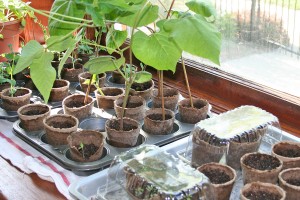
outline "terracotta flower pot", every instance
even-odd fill
[[[298,200],[300,196],[300,168],[293,168],[289,169],[286,169],[279,173],[279,186],[286,191],[286,199],[291,200]]]
[[[79,63],[75,63],[73,68],[73,63],[67,63],[64,65],[64,69],[63,67],[61,75],[62,78],[71,82],[77,82],[79,81],[78,76],[79,74],[83,72],[83,65]]]
[[[242,170],[243,176],[243,180],[244,184],[245,184],[258,181],[263,182],[276,184],[278,180],[278,175],[282,168],[282,161],[280,161],[277,157],[262,153],[256,153],[248,153],[243,156],[242,157],[240,161],[241,163]]]
[[[283,189],[276,185],[268,183],[257,182],[253,182],[248,184],[247,184],[242,188],[241,193],[240,199],[243,200],[259,199],[268,200],[285,200],[286,198],[286,193]]]
[[[74,132],[69,135],[67,139],[70,150],[70,155],[73,160],[81,162],[89,162],[93,161],[98,160],[101,158],[103,150],[104,142],[104,136],[99,132],[91,130],[82,130],[80,131]]]
[[[95,91],[95,95],[97,102],[98,107],[104,109],[113,109],[114,107],[114,101],[120,97],[124,96],[125,92],[124,89],[120,88],[112,87],[103,87],[101,89],[105,96],[100,95],[98,91]]]
[[[44,119],[43,122],[45,130],[46,137],[48,144],[56,146],[58,145],[62,145],[67,144],[67,138],[71,133],[76,131],[78,127],[78,119],[73,116],[64,114],[58,114],[50,116],[49,116]]]
[[[15,92],[13,96],[10,95],[10,88],[9,88],[2,90],[1,96],[2,102],[2,106],[5,110],[10,111],[16,111],[21,107],[25,105],[30,103],[30,99],[32,92],[30,89],[24,88],[18,88],[16,92]]]
[[[165,120],[162,120],[162,110],[161,108],[157,108],[155,109],[151,109],[146,111],[146,115],[144,119],[144,124],[143,128],[146,133],[154,135],[164,135],[168,134],[172,132],[174,123],[175,115],[173,111],[166,109],[165,110]]]
[[[153,87],[154,89],[154,84],[153,80],[150,80],[150,81],[143,83],[133,83],[130,90],[130,95],[135,96],[140,96],[146,100],[147,101],[149,101],[152,95]]]
[[[174,111],[177,109],[177,105],[179,98],[179,93],[177,89],[171,88],[164,88],[163,91],[165,108]],[[153,90],[152,103],[152,107],[155,108],[161,108],[162,106],[161,96],[158,96],[158,90],[156,89]]]
[[[212,194],[209,195],[215,200],[229,200],[232,189],[237,176],[235,170],[230,167],[229,166],[218,163],[206,163],[208,164],[201,165],[197,170],[201,172],[209,178],[211,182],[212,188]]]
[[[92,75],[88,72],[83,72],[78,75],[80,85],[83,92],[86,93],[86,92],[88,88],[88,84],[84,84],[84,82],[92,77]],[[102,74],[98,74],[98,85],[100,88],[105,86],[104,85],[106,80],[106,74],[104,73],[100,73]],[[97,88],[93,85],[91,85],[90,89],[90,93],[94,92]]]
[[[124,122],[124,126],[123,130],[120,130],[120,120],[122,119],[111,119],[106,121],[105,130],[106,128],[108,143],[111,145],[117,147],[126,148],[135,146],[140,132],[140,127],[139,123],[135,120],[128,118],[123,118]]]
[[[146,104],[145,100],[141,97],[137,96],[129,96],[128,99],[124,114],[125,117],[133,119],[139,121],[143,120],[143,119],[145,115],[145,110]],[[122,107],[124,97],[119,97],[114,103],[114,107],[117,117],[121,117]]]
[[[190,103],[190,99],[185,99],[180,101],[178,105],[178,111],[180,116],[180,120],[181,122],[194,124],[200,121],[201,120],[206,119],[209,107],[208,101],[203,99],[195,98],[193,98],[193,103],[194,107],[192,108]]]
[[[64,99],[62,103],[63,107],[64,113],[67,114],[74,116],[79,120],[81,120],[91,115],[95,100],[90,96],[88,96],[88,100],[86,105],[84,105],[84,103],[85,95],[79,94],[73,94]]]
[[[273,145],[272,150],[272,155],[276,156],[279,159],[283,162],[283,165],[282,170],[290,168],[293,168],[300,167],[300,144],[299,142],[287,141],[282,141],[278,143]]]
[[[43,119],[50,115],[50,110],[51,110],[49,106],[45,104],[28,104],[19,108],[17,112],[18,112],[19,120],[20,118],[22,128],[27,131],[34,131],[43,130],[44,128]]]
[[[55,80],[52,88],[50,94],[49,101],[53,102],[57,102],[61,101],[68,96],[69,92],[69,88],[70,82],[66,80],[60,79],[61,80],[57,79],[58,80]]]

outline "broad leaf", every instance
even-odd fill
[[[216,16],[216,12],[214,7],[210,0],[192,0],[186,3],[186,4],[189,9],[196,13],[201,15],[205,17]]]
[[[92,74],[97,74],[104,73],[108,71],[113,71],[120,67],[121,65],[125,63],[125,58],[123,57],[116,59],[114,57],[108,56],[102,56],[90,60],[86,63],[85,63],[84,67]]]
[[[70,17],[83,18],[85,13],[85,7],[82,5],[76,3],[75,0],[55,0],[52,6],[51,11],[53,13],[58,13],[58,14],[70,16]],[[50,35],[52,36],[65,35],[76,29],[79,26],[75,24],[67,24],[51,18],[49,18],[49,26]],[[52,14],[51,15],[51,16],[60,20],[79,23],[82,21],[77,20],[73,20],[68,18]]]
[[[48,49],[52,51],[62,52],[70,47],[75,43],[76,43],[75,39],[68,37],[67,39],[63,39],[64,36],[52,36],[46,41],[47,47]]]
[[[34,59],[39,58],[43,52],[44,49],[43,46],[36,41],[35,40],[31,40],[24,46],[22,50],[17,64],[14,70],[13,74],[20,72],[26,68],[32,63]]]
[[[100,12],[98,8],[96,7],[88,7],[87,6],[86,11],[89,15],[91,15],[93,22],[96,26],[105,26],[105,22],[102,14],[100,14]]]
[[[50,95],[50,92],[56,77],[56,73],[54,68],[52,67],[51,62],[53,59],[53,54],[50,52],[43,52],[41,56],[38,58],[34,59],[30,67],[30,75],[34,83],[39,91],[42,95],[45,102],[46,103],[47,103]]]
[[[159,32],[148,36],[141,31],[139,31],[134,34],[132,41],[132,49],[134,54],[139,60],[145,64],[153,67],[158,70],[171,70],[175,73],[176,65],[181,55],[181,51],[177,48],[176,44],[169,40],[168,36]]]
[[[144,71],[138,71],[140,72],[136,72],[136,74],[134,82],[139,83],[143,83],[151,80],[152,78],[152,74],[148,72]]]
[[[195,55],[208,59],[213,62],[219,65],[219,60],[221,40],[221,36],[219,32],[214,25],[207,22],[203,16],[197,15],[189,16],[185,18],[179,19],[175,19],[169,20],[164,23],[164,30],[170,33],[170,36],[177,44],[182,50]]]
[[[113,26],[112,26],[108,32],[106,38],[106,46],[110,48],[115,50],[116,49],[120,47],[125,41],[127,37],[127,31],[123,31],[115,30]],[[112,55],[113,51],[109,49],[107,50],[110,55],[111,53]]]

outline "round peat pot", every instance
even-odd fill
[[[163,91],[164,101],[164,105],[166,109],[171,109],[169,110],[175,111],[177,108],[178,101],[179,99],[179,93],[177,89],[171,88],[164,88]],[[157,89],[153,89],[152,104],[153,108],[161,108],[162,106],[162,100],[161,96],[158,96],[158,91]]]
[[[190,99],[185,99],[180,101],[178,105],[178,110],[180,117],[181,122],[194,124],[204,119],[206,119],[209,107],[209,104],[207,100],[196,98],[192,98],[193,103],[193,107],[191,107],[191,104]]]
[[[68,96],[69,92],[69,88],[70,82],[66,80],[61,79],[57,80],[59,79],[55,80],[52,88],[50,93],[49,100],[49,101],[53,102],[57,102],[61,101]]]
[[[243,176],[243,180],[244,184],[245,184],[258,181],[263,182],[276,184],[278,180],[278,175],[282,168],[282,161],[277,158],[277,157],[262,153],[256,153],[248,153],[243,156],[242,157],[240,161],[241,163],[242,170]]]
[[[84,83],[88,80],[93,76],[88,72],[83,72],[78,75],[80,85],[83,92],[86,93],[86,92],[88,88],[88,83]],[[97,83],[100,88],[103,87],[104,87],[105,82],[106,78],[106,74],[104,73],[103,73],[96,75],[99,77],[97,77],[98,79]],[[90,89],[90,93],[94,92],[97,89],[95,85],[91,85]]]
[[[237,176],[235,170],[230,167],[229,166],[218,163],[209,163],[202,165],[196,169],[199,171],[209,178],[211,182],[212,188],[211,194],[208,195],[211,197],[215,200],[228,200],[230,197],[231,192],[235,181]]]
[[[47,143],[54,146],[63,145],[67,144],[67,137],[73,132],[77,131],[78,125],[78,119],[73,116],[65,114],[55,114],[57,115],[52,115],[45,118],[43,121],[44,126],[45,130],[45,134]]]
[[[240,199],[243,200],[285,200],[286,198],[286,193],[283,189],[276,185],[268,183],[256,182],[246,184],[243,188],[242,187]]]
[[[77,82],[79,81],[78,76],[79,74],[83,72],[83,65],[79,63],[74,63],[74,66],[73,63],[67,63],[65,64],[64,65],[64,66],[62,70],[61,76],[62,78],[71,82]]]
[[[110,79],[111,83],[120,84],[125,84],[125,80],[124,78],[119,71],[116,70],[112,72],[111,81]]]
[[[16,111],[21,107],[30,103],[30,99],[32,92],[30,89],[24,88],[18,88],[14,94],[12,96],[10,93],[10,88],[6,88],[0,93],[2,101],[2,108],[6,110],[7,111]]]
[[[30,132],[31,131],[36,131],[43,130],[44,128],[43,119],[50,115],[50,110],[51,110],[49,106],[44,104],[28,104],[19,108],[17,112],[18,112],[18,115],[21,122],[21,127],[25,130]]]
[[[282,141],[278,143],[273,145],[272,150],[272,155],[276,156],[279,159],[283,162],[283,165],[282,170],[290,168],[293,168],[300,167],[300,144],[299,142],[287,141]]]
[[[154,89],[154,84],[153,80],[148,81],[143,83],[133,83],[130,90],[130,95],[135,96],[140,96],[146,100],[144,101],[149,101],[152,95],[153,87]]]
[[[279,186],[285,190],[286,192],[286,196],[288,200],[298,200],[300,197],[300,168],[289,168],[291,169],[286,169],[279,173]]]
[[[120,97],[124,96],[125,92],[124,89],[115,87],[105,87],[101,88],[101,89],[104,95],[103,97],[96,89],[95,94],[95,95],[97,102],[98,107],[104,109],[113,109],[114,107],[114,101]]]

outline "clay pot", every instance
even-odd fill
[[[62,78],[71,82],[77,82],[79,81],[78,76],[79,74],[83,72],[83,65],[79,63],[75,63],[73,68],[73,63],[66,63],[65,65],[64,63],[63,71],[62,69],[61,76]]]
[[[253,138],[253,140],[249,142],[242,142],[230,141],[229,143],[229,147],[228,152],[226,156],[226,160],[227,164],[228,165],[236,170],[240,170],[241,168],[240,160],[242,156],[246,154],[246,153],[257,152],[261,143],[262,136],[259,134],[257,134],[257,138]]]
[[[209,163],[202,165],[196,169],[205,175],[210,179],[212,187],[212,192],[209,196],[212,198],[210,199],[219,200],[229,200],[232,189],[237,176],[235,170],[230,167],[229,166],[218,163]]]
[[[289,169],[286,169],[279,173],[279,186],[286,191],[286,199],[291,200],[298,200],[300,196],[300,168],[293,168]]]
[[[64,114],[58,114],[50,116],[49,116],[44,119],[43,122],[45,130],[46,139],[48,144],[56,146],[59,145],[63,145],[67,144],[67,138],[71,133],[76,131],[78,127],[78,119],[73,116]]]
[[[111,81],[112,83],[121,84],[125,84],[125,80],[123,76],[121,75],[119,71],[116,70],[112,72],[112,76]]]
[[[125,92],[124,89],[120,88],[112,87],[103,87],[101,89],[105,96],[100,95],[98,91],[95,91],[95,95],[97,102],[98,107],[104,109],[113,109],[114,107],[114,101],[120,97],[124,96]]]
[[[243,200],[249,200],[254,198],[252,197],[260,197],[260,199],[269,200],[269,199],[276,200],[285,200],[286,198],[286,192],[278,186],[273,184],[267,183],[257,182],[253,182],[248,184],[247,184],[242,188],[241,193],[240,199]]]
[[[59,79],[55,80],[52,88],[50,94],[49,101],[53,102],[57,102],[61,101],[68,96],[69,92],[69,88],[70,82],[66,80],[61,79],[57,80]]]
[[[165,108],[170,110],[174,111],[177,109],[177,105],[179,98],[179,93],[177,89],[171,88],[164,88],[163,90],[164,100],[164,104]],[[155,108],[161,108],[162,106],[161,96],[158,96],[158,90],[156,89],[153,90],[152,103],[152,107]]]
[[[243,180],[244,184],[245,184],[258,181],[263,182],[276,184],[278,180],[278,175],[282,168],[283,163],[277,157],[262,153],[255,152],[257,153],[248,153],[243,156],[242,157],[240,161],[241,163],[242,170],[243,176]]]
[[[287,141],[282,141],[278,143],[273,145],[272,150],[272,155],[276,156],[279,159],[283,162],[283,165],[282,170],[290,168],[293,168],[300,167],[300,144],[299,142]]]
[[[82,130],[80,131],[74,132],[69,135],[67,139],[70,150],[70,155],[72,160],[80,162],[91,162],[100,159],[102,155],[104,143],[104,136],[99,132],[91,130]]]
[[[135,146],[140,132],[140,127],[139,123],[135,120],[128,118],[123,118],[124,127],[123,130],[120,130],[120,120],[122,119],[111,119],[106,121],[105,127],[107,134],[108,143],[113,146],[117,147],[126,148]]]
[[[146,111],[146,115],[144,119],[144,123],[143,130],[147,133],[153,135],[164,135],[168,134],[172,132],[174,123],[175,115],[173,111],[166,109],[165,110],[165,115],[166,119],[164,120],[162,120],[162,110],[161,108],[157,108],[155,109],[151,109]]]
[[[126,107],[124,113],[124,117],[130,118],[138,121],[144,120],[143,119],[145,115],[145,110],[146,104],[145,100],[141,97],[137,96],[129,96],[128,99]],[[124,97],[119,97],[118,99],[114,101],[114,107],[117,117],[121,118],[122,106]]]
[[[78,75],[80,85],[83,92],[86,93],[86,92],[88,88],[88,84],[84,84],[84,82],[92,77],[92,75],[88,72],[83,72]],[[98,74],[98,85],[100,88],[105,86],[104,85],[106,80],[106,74],[104,73],[100,73],[102,74]],[[90,88],[90,93],[94,92],[97,88],[93,85],[91,85]]]
[[[18,115],[21,122],[21,126],[24,130],[29,131],[36,131],[43,130],[44,128],[43,119],[50,115],[50,110],[51,110],[49,106],[45,104],[28,104],[19,108],[17,112],[18,112]]]
[[[3,109],[4,109],[7,111],[16,111],[21,107],[25,105],[30,103],[30,100],[32,92],[30,89],[24,88],[18,88],[13,97],[10,94],[10,88],[6,88],[8,89],[4,89],[1,94],[2,104]]]
[[[140,96],[146,100],[147,101],[149,101],[152,95],[153,87],[154,89],[154,84],[153,80],[150,80],[150,81],[143,83],[133,83],[130,90],[130,95],[135,96]]]
[[[62,103],[63,107],[64,113],[67,114],[74,116],[79,120],[81,120],[91,115],[95,100],[90,96],[88,96],[87,104],[85,106],[84,103],[85,95],[79,94],[73,94],[64,99]]]
[[[185,99],[180,101],[178,105],[178,110],[181,122],[194,124],[202,120],[207,118],[208,108],[209,110],[209,104],[207,100],[197,98],[193,98],[192,101],[193,101],[193,105],[194,107],[192,108],[190,103],[190,99]]]

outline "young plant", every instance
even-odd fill
[[[80,149],[82,152],[82,157],[85,158],[84,151],[84,144],[81,142],[78,148],[78,152]]]

